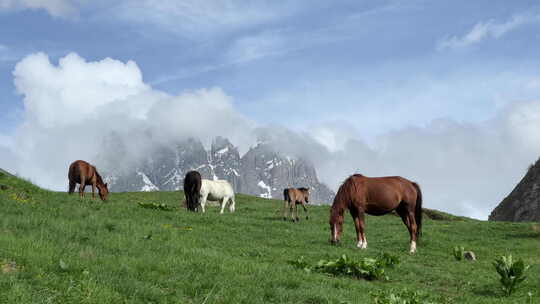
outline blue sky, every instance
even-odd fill
[[[29,53],[44,52],[54,61],[70,52],[75,52],[89,61],[110,57],[121,61],[134,60],[143,72],[145,81],[160,90],[175,93],[188,89],[218,86],[233,96],[240,111],[258,121],[266,123],[282,123],[281,109],[285,107],[305,113],[293,123],[296,128],[326,120],[348,120],[359,129],[363,129],[360,119],[347,118],[352,113],[362,116],[357,110],[384,112],[386,107],[405,108],[410,101],[422,104],[426,108],[422,115],[397,122],[368,122],[370,129],[398,128],[406,124],[424,124],[432,119],[446,116],[463,121],[483,120],[493,115],[496,108],[507,101],[497,101],[497,94],[518,98],[530,98],[533,92],[512,93],[518,84],[510,82],[514,77],[534,77],[539,65],[536,58],[539,48],[538,18],[540,7],[533,1],[446,1],[318,1],[301,2],[254,1],[247,7],[236,1],[184,1],[161,1],[123,1],[98,1],[93,3],[67,1],[51,1],[50,7],[34,8],[5,4],[0,13],[0,91],[2,95],[2,107],[8,109],[2,116],[1,130],[9,130],[18,124],[17,115],[9,114],[21,109],[20,97],[14,94],[12,72],[16,63]],[[441,41],[464,38],[478,24],[503,25],[518,17],[526,20],[497,37],[489,33],[468,45],[440,48]],[[62,3],[68,8],[58,16],[51,12]],[[478,85],[480,79],[489,82],[486,89]]]
[[[109,58],[123,63],[134,62],[140,71],[143,83],[155,91],[175,96],[201,89],[219,88],[236,112],[251,123],[261,126],[279,125],[296,132],[306,132],[333,152],[347,147],[347,140],[363,142],[379,154],[391,136],[409,131],[421,134],[427,139],[433,132],[457,139],[456,146],[464,145],[461,129],[470,127],[475,130],[497,129],[507,125],[518,104],[540,100],[540,4],[536,1],[289,1],[187,1],[149,0],[134,1],[30,0],[0,0],[0,137],[11,145],[24,125],[31,124],[32,104],[37,104],[46,91],[30,96],[28,87],[16,88],[16,65],[32,54],[44,53],[52,66],[58,66],[60,60],[72,52],[89,64]],[[520,141],[518,166],[525,167],[540,155],[535,145]],[[514,134],[512,138],[525,138],[536,121],[536,115],[519,132],[514,128],[502,130],[486,146],[502,141],[502,134]],[[488,198],[475,198],[468,201],[482,200],[482,218],[512,184]],[[509,173],[505,183],[516,182],[523,172],[521,167]],[[341,171],[327,183],[335,186],[345,175]],[[378,175],[387,172],[373,168],[372,173]],[[361,163],[355,163],[351,168],[362,169]],[[21,72],[19,78],[28,79],[29,75]],[[16,148],[10,148],[15,155],[19,153]],[[317,168],[329,174],[329,169]]]

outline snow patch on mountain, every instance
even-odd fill
[[[267,191],[265,193],[261,193],[259,196],[263,198],[272,198],[272,193],[271,195],[272,190],[271,187],[265,184],[264,181],[261,180],[257,185],[261,188]]]
[[[226,148],[223,148],[216,152],[218,154],[223,154],[229,151],[229,147],[224,147]]]
[[[155,191],[159,191],[159,188],[153,184],[150,180],[147,175],[141,172],[137,172],[138,175],[141,176],[144,184],[140,191],[146,192]]]

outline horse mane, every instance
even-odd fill
[[[94,169],[96,176],[97,184],[102,185],[104,184],[103,180],[101,176],[94,167]]]
[[[331,217],[333,221],[339,216],[343,215],[344,209],[348,208],[348,204],[354,196],[353,193],[356,189],[354,182],[354,177],[358,177],[362,175],[356,175],[349,176],[342,184],[339,188],[331,208]]]
[[[296,189],[299,189],[297,190],[305,191],[309,191],[309,189],[305,187],[301,187]]]

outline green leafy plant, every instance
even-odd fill
[[[288,263],[295,267],[303,270],[307,272],[311,272],[312,268],[308,262],[306,261],[304,256],[302,256],[296,260],[288,261]]]
[[[427,295],[419,292],[406,289],[399,291],[384,291],[380,290],[372,293],[371,294],[375,304],[433,304],[435,303],[429,300]]]
[[[376,258],[364,258],[359,261],[353,260],[344,255],[335,260],[321,260],[314,266],[312,266],[306,262],[303,256],[294,261],[290,261],[289,263],[297,268],[303,269],[308,272],[314,271],[324,273],[326,273],[337,276],[341,275],[350,276],[357,278],[362,278],[368,280],[377,280],[381,279],[388,280],[388,278],[385,274],[385,268],[399,263],[399,259],[397,257],[387,254],[383,254]]]
[[[453,250],[453,254],[456,260],[459,261],[463,260],[464,256],[464,247],[462,246],[455,246]]]
[[[512,255],[507,256],[502,256],[494,261],[493,264],[497,272],[500,276],[500,282],[503,286],[502,288],[504,292],[507,296],[511,295],[517,288],[519,284],[523,282],[526,278],[525,273],[530,267],[530,265],[526,265],[521,258],[514,262]]]
[[[145,202],[139,202],[138,205],[143,208],[152,209],[154,209],[166,211],[172,211],[173,209],[173,208],[163,203]]]
[[[380,263],[385,267],[392,267],[400,263],[399,257],[385,252],[380,254],[379,254],[377,258]]]

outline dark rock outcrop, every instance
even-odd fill
[[[489,217],[489,221],[512,221],[516,222],[531,221],[540,221],[540,158],[534,165],[530,166],[526,174],[519,183],[513,190],[492,212]]]

